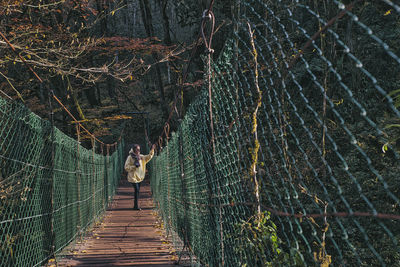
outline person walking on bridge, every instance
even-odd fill
[[[134,191],[134,205],[133,210],[140,210],[138,203],[139,199],[140,183],[144,180],[146,172],[146,165],[152,158],[154,154],[155,144],[153,144],[150,152],[148,155],[144,155],[140,154],[140,145],[134,144],[130,150],[129,155],[126,160],[124,167],[128,174],[126,179],[133,185]]]

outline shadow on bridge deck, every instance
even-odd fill
[[[147,179],[142,183],[140,203],[142,210],[140,211],[133,210],[133,189],[131,185],[126,179],[122,179],[112,204],[106,212],[105,216],[101,224],[95,227],[91,233],[84,239],[82,243],[78,243],[65,249],[57,263],[58,266],[147,266],[179,266],[174,264],[176,257],[173,251],[172,245],[165,240],[164,232],[160,230],[153,208],[149,183]]]

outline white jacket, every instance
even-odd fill
[[[134,183],[138,183],[144,180],[146,171],[146,165],[152,158],[154,154],[154,149],[152,149],[148,155],[141,155],[140,153],[140,161],[139,159],[140,166],[136,167],[134,163],[134,159],[132,159],[131,155],[128,156],[126,160],[125,165],[124,167],[128,174],[127,179],[129,182]],[[129,154],[133,153],[133,149],[129,150]]]

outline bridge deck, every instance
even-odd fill
[[[82,243],[78,243],[66,249],[62,258],[58,259],[57,266],[168,266],[174,266],[175,255],[171,244],[165,240],[164,232],[161,230],[153,209],[154,208],[151,196],[150,186],[147,180],[142,183],[140,204],[142,211],[133,210],[133,189],[130,183],[123,179],[120,184],[113,202],[111,206],[106,212],[103,222],[94,228],[92,232],[84,239]]]

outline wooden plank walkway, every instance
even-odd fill
[[[149,183],[146,179],[142,184],[140,195],[141,196],[139,204],[142,209],[141,211],[133,210],[133,189],[130,183],[123,179],[120,184],[113,202],[111,206],[106,212],[103,222],[94,228],[92,232],[81,242],[69,247],[65,249],[63,257],[57,260],[57,266],[132,266],[139,267],[144,266],[148,267],[153,266],[180,266],[173,263],[177,258],[171,245],[165,238],[164,232],[160,228],[160,224],[157,220],[153,205]]]

